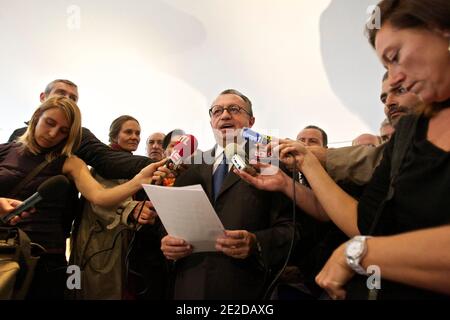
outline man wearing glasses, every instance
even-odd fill
[[[216,252],[192,253],[192,246],[184,240],[168,235],[163,238],[161,249],[167,258],[175,261],[174,299],[259,299],[263,297],[267,286],[286,258],[294,228],[290,210],[290,201],[282,194],[258,190],[240,179],[231,169],[231,165],[224,156],[225,141],[234,142],[228,138],[238,135],[239,129],[252,127],[255,121],[250,100],[243,93],[230,89],[222,92],[214,101],[209,109],[210,123],[218,142],[212,149],[203,153],[201,163],[192,165],[177,178],[176,185],[181,186],[196,184],[201,184],[226,230],[223,236],[216,241]]]

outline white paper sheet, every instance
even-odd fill
[[[224,228],[201,185],[197,185],[182,187],[166,187],[144,184],[143,187],[154,206],[164,226],[169,234],[175,237],[180,238],[185,240],[193,246],[193,252],[197,252],[216,251],[215,246],[216,239],[224,233]]]

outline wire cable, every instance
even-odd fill
[[[287,266],[289,262],[292,251],[294,246],[296,230],[296,198],[295,185],[296,179],[298,175],[297,164],[296,158],[293,156],[294,162],[294,168],[292,172],[293,188],[292,214],[293,231],[290,243],[288,252],[284,263],[282,267],[276,275],[273,280],[268,287],[263,297],[263,300],[269,300],[269,294],[271,294],[274,287],[277,282]],[[301,237],[300,233],[299,235],[300,239]]]

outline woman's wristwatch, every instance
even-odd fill
[[[367,240],[371,236],[355,236],[347,242],[345,251],[346,261],[349,267],[357,273],[363,275],[367,275],[366,270],[361,266],[360,262],[364,257],[367,252],[366,238]]]

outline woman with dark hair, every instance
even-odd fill
[[[315,156],[300,143],[287,140],[280,141],[280,159],[291,166],[296,166],[307,178],[314,192],[298,196],[305,211],[320,219],[330,219],[352,239],[338,248],[333,254],[317,277],[318,284],[325,288],[333,299],[349,297],[363,299],[368,297],[366,279],[358,279],[363,286],[365,296],[356,294],[358,286],[345,286],[356,273],[367,275],[368,266],[381,272],[371,277],[381,276],[381,290],[375,291],[380,299],[443,298],[450,294],[450,210],[450,18],[450,2],[446,0],[382,0],[375,13],[374,19],[381,19],[381,28],[367,30],[370,41],[389,74],[388,82],[392,88],[402,88],[418,95],[424,102],[418,113],[401,119],[393,137],[385,149],[382,162],[378,167],[359,202],[340,189],[327,174]],[[266,178],[264,188],[285,189],[289,188]],[[263,178],[255,179],[241,172],[243,178],[262,187]],[[405,151],[403,158],[400,149]]]
[[[137,148],[140,142],[140,136],[141,130],[139,122],[133,117],[128,115],[123,115],[113,120],[110,126],[109,133],[109,137],[110,147],[115,150],[128,152],[131,153],[137,150]]]
[[[417,115],[401,120],[399,130],[414,130],[408,151],[394,180],[390,178],[393,160],[398,150],[394,150],[395,140],[400,138],[401,133],[396,133],[386,149],[382,162],[376,171],[363,197],[358,203],[344,194],[333,199],[323,193],[330,191],[324,183],[313,189],[329,216],[339,216],[338,221],[342,221],[342,229],[350,235],[367,234],[373,229],[375,234],[383,237],[366,240],[360,237],[337,249],[318,277],[318,282],[335,297],[344,297],[343,285],[351,277],[352,271],[365,271],[369,265],[378,265],[382,277],[422,288],[450,294],[448,275],[450,268],[450,252],[448,227],[436,228],[450,223],[448,192],[450,188],[450,3],[446,0],[384,0],[378,4],[382,28],[367,30],[370,41],[389,74],[388,82],[392,88],[401,87],[419,96],[423,101],[423,106]],[[396,298],[421,297],[438,297],[430,292],[383,280],[380,297]],[[319,178],[309,170],[315,165],[308,165],[306,156],[299,160],[299,166],[307,175]],[[395,185],[394,195],[383,207],[379,208],[388,193],[390,182]],[[415,128],[406,126],[407,121],[416,123]],[[444,241],[438,244],[425,240],[434,239]],[[292,149],[284,146],[284,156]],[[377,251],[371,252],[371,246],[378,249],[378,256]],[[422,247],[423,243],[429,243],[429,248]],[[385,242],[386,251],[380,250]],[[376,210],[381,210],[379,218]],[[404,236],[394,236],[403,232]],[[427,228],[435,229],[418,231]]]
[[[73,296],[77,299],[135,299],[137,294],[134,283],[130,283],[129,278],[130,246],[130,240],[134,232],[138,230],[146,233],[151,231],[146,229],[147,225],[155,225],[156,214],[149,201],[136,201],[135,196],[130,196],[124,201],[113,207],[98,206],[86,201],[79,224],[72,237],[73,245],[71,263],[79,266],[81,270],[81,289],[73,291]],[[119,152],[134,152],[139,146],[141,129],[138,121],[131,116],[123,115],[114,120],[110,126],[109,135],[110,147]],[[92,176],[105,187],[110,188],[125,183],[127,180],[113,180],[105,179],[91,169]],[[149,249],[148,244],[143,244],[145,249]],[[145,251],[138,254],[145,255]]]
[[[73,181],[83,196],[96,205],[109,206],[115,205],[141,189],[141,184],[150,182],[154,171],[161,163],[156,163],[142,169],[140,173],[126,183],[111,189],[106,189],[92,177],[85,163],[72,153],[77,148],[81,139],[81,115],[78,107],[74,101],[65,97],[59,96],[48,99],[39,106],[34,113],[24,134],[19,141],[0,145],[0,195],[23,200],[31,196],[44,181],[53,176],[63,174]],[[68,201],[69,197],[68,193],[50,201],[44,199],[36,205],[36,212],[18,222],[18,227],[25,231],[32,241],[42,246],[45,250],[38,261],[28,295],[29,299],[62,299],[64,295],[67,262],[65,257],[66,237],[64,229],[64,219],[70,205]],[[15,191],[16,186],[22,184],[22,187]],[[37,166],[41,171],[34,171]]]

